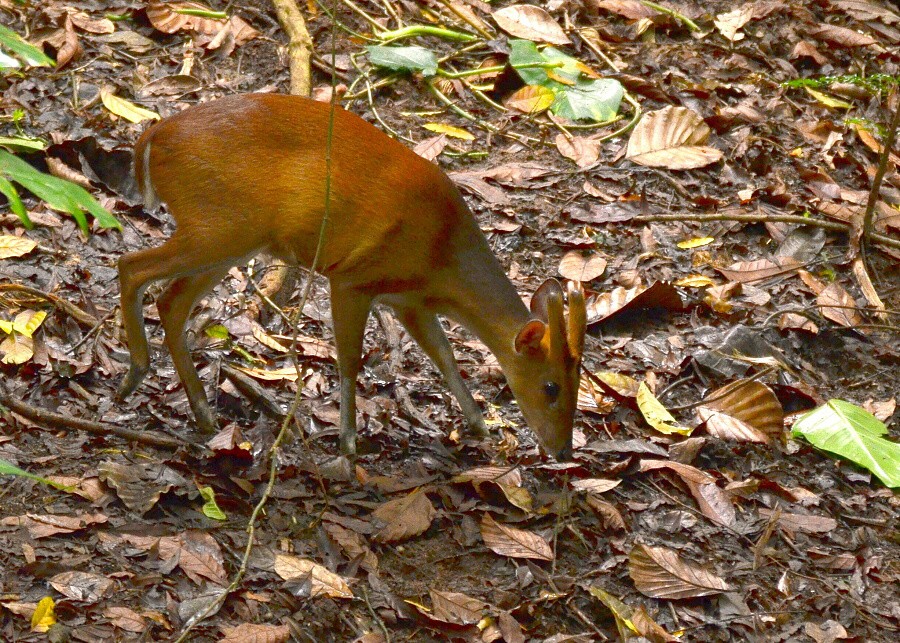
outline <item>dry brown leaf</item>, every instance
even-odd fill
[[[782,330],[791,329],[802,330],[816,335],[819,331],[818,326],[812,321],[805,316],[795,313],[784,313],[779,317],[778,324],[778,328]]]
[[[630,20],[637,20],[653,18],[659,15],[657,11],[647,6],[639,0],[591,0],[596,7],[624,17]]]
[[[616,406],[615,400],[603,394],[593,383],[589,378],[582,377],[579,384],[579,388],[577,398],[577,407],[579,411],[596,413],[602,415],[611,412]]]
[[[817,295],[817,304],[821,313],[825,318],[843,326],[864,333],[859,327],[864,321],[857,309],[857,304],[850,294],[842,287],[835,282],[829,285]]]
[[[496,522],[489,514],[485,513],[481,523],[481,535],[486,546],[496,553],[510,557],[552,561],[554,557],[552,549],[547,541],[538,535],[531,532],[506,526]]]
[[[712,484],[716,481],[711,475],[693,466],[681,463],[665,460],[648,459],[640,461],[639,470],[644,472],[661,469],[667,469],[673,471],[686,482],[697,484]]]
[[[622,480],[614,480],[598,478],[591,478],[589,479],[575,480],[570,483],[574,489],[592,494],[601,494],[618,486]]]
[[[513,5],[493,12],[492,16],[501,29],[513,36],[533,41],[559,45],[572,44],[562,28],[550,15],[546,10],[534,5]]]
[[[760,382],[746,379],[731,383],[712,392],[707,397],[710,401],[697,408],[698,416],[705,423],[710,434],[723,439],[767,443],[771,437],[779,437],[783,430],[784,413],[781,404],[770,388]]]
[[[872,21],[877,20],[889,25],[894,24],[900,21],[900,17],[883,6],[880,6],[868,0],[838,0],[831,3],[842,9],[855,19],[862,21]]]
[[[675,170],[683,170],[701,168],[716,162],[722,158],[722,152],[714,148],[703,145],[709,137],[710,129],[698,114],[685,107],[668,106],[660,110],[647,113],[639,122],[630,136],[625,157],[638,164],[650,167],[662,167]]]
[[[276,625],[249,623],[244,623],[237,626],[221,626],[223,635],[216,643],[282,643],[290,640],[291,635],[289,625]]]
[[[586,304],[588,324],[593,324],[604,320],[621,311],[632,311],[653,308],[662,308],[667,310],[678,311],[683,310],[684,304],[678,291],[672,284],[664,282],[657,282],[646,288],[640,286],[628,289],[619,287],[608,293],[601,294],[590,299]]]
[[[733,43],[744,39],[745,35],[739,31],[754,17],[754,8],[749,4],[729,12],[717,15],[714,20],[714,24],[721,34],[728,40]]]
[[[448,143],[448,137],[444,133],[428,138],[418,143],[413,149],[417,154],[427,160],[432,161],[439,156],[446,147]]]
[[[373,516],[385,524],[376,535],[376,539],[382,542],[398,542],[420,534],[429,528],[435,515],[436,511],[424,491],[420,488],[413,491],[404,497],[386,502],[379,507],[373,512]]]
[[[127,632],[142,633],[146,631],[147,627],[147,620],[139,613],[129,608],[122,606],[111,606],[103,609],[103,616],[108,619],[114,626]]]
[[[455,483],[478,481],[492,482],[509,486],[521,486],[522,482],[521,472],[519,468],[515,467],[501,466],[484,466],[470,469],[453,477],[451,481]]]
[[[601,520],[603,528],[618,531],[624,531],[626,528],[625,520],[617,508],[611,502],[604,500],[600,497],[593,494],[588,494],[585,500],[588,506],[592,508],[597,513]]]
[[[698,484],[688,481],[687,483],[694,498],[704,516],[716,523],[732,529],[736,523],[736,514],[731,496],[715,484]]]
[[[588,282],[601,276],[605,270],[607,265],[607,260],[597,253],[591,253],[586,255],[578,251],[570,251],[565,254],[561,260],[558,270],[560,275],[571,281]]]
[[[432,613],[433,617],[451,623],[462,625],[477,624],[482,618],[482,612],[489,607],[485,602],[462,593],[441,591],[431,589],[429,591],[432,601],[433,609]]]
[[[111,593],[115,586],[115,582],[108,577],[93,573],[81,571],[68,571],[55,575],[48,579],[49,584],[60,593],[72,600],[87,603],[95,603]]]
[[[757,283],[772,278],[786,276],[797,270],[801,264],[789,257],[783,257],[776,261],[765,259],[737,262],[725,268],[715,268],[730,281],[741,283]]]
[[[805,514],[787,513],[782,512],[777,517],[777,523],[779,528],[792,535],[796,532],[817,533],[827,533],[831,532],[837,528],[837,521],[831,517]],[[766,518],[773,516],[774,512],[768,509],[762,508],[760,511],[760,515]]]
[[[862,34],[854,30],[830,24],[821,24],[818,28],[811,31],[812,36],[830,43],[850,48],[874,45],[877,41],[870,36]]]
[[[321,565],[310,560],[287,554],[277,553],[275,557],[273,569],[282,579],[289,581],[308,581],[310,585],[310,597],[324,595],[334,598],[354,598],[353,593],[343,578],[327,569]]]
[[[563,156],[573,161],[581,168],[586,168],[594,164],[598,161],[600,150],[600,145],[597,141],[584,137],[573,136],[569,137],[561,133],[555,137],[555,143],[558,150]]]
[[[686,599],[712,595],[732,590],[730,586],[716,575],[699,566],[684,562],[675,551],[662,547],[652,547],[638,543],[629,554],[629,574],[639,592],[652,598],[675,599]]]

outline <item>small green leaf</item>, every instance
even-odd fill
[[[215,499],[215,491],[209,486],[202,486],[197,488],[205,502],[202,508],[202,511],[205,516],[214,520],[227,520],[227,515],[218,506]]]
[[[395,47],[374,45],[366,47],[370,62],[374,65],[387,68],[395,71],[420,72],[425,76],[434,76],[437,72],[437,58],[433,52],[422,47],[414,46],[407,46]]]
[[[207,336],[213,339],[221,340],[225,340],[229,339],[229,333],[228,329],[224,326],[220,324],[216,324],[208,327],[204,331]]]
[[[792,435],[803,437],[816,447],[845,458],[872,472],[887,486],[893,488],[900,487],[900,444],[885,439],[887,427],[873,415],[858,406],[842,400],[834,399],[803,416],[792,426]]]

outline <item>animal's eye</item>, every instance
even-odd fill
[[[551,402],[555,401],[558,397],[560,392],[560,387],[557,383],[553,382],[546,382],[544,385],[544,392],[546,396],[549,400]]]

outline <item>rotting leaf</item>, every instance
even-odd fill
[[[717,594],[732,590],[731,586],[718,576],[699,566],[683,561],[675,551],[667,548],[637,544],[629,554],[629,574],[638,590],[646,596],[671,600],[695,598]]]
[[[436,511],[424,491],[420,488],[414,490],[404,497],[386,502],[376,509],[372,516],[385,524],[376,535],[376,539],[382,542],[396,542],[408,539],[423,533],[430,527]]]
[[[646,114],[639,122],[630,136],[627,148],[626,158],[638,164],[650,167],[662,167],[675,170],[684,170],[701,168],[721,160],[723,153],[714,148],[703,145],[709,137],[710,129],[698,114],[685,107],[668,106],[660,110]]]
[[[521,558],[552,561],[554,557],[552,549],[547,541],[538,535],[531,532],[506,526],[495,521],[489,514],[485,512],[481,524],[481,534],[486,546],[493,551],[498,554],[515,558]]]

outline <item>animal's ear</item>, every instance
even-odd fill
[[[522,327],[515,338],[515,350],[520,353],[524,351],[535,352],[539,350],[547,328],[544,322],[537,320],[531,320]]]
[[[572,359],[579,360],[582,356],[584,348],[587,316],[584,291],[580,283],[569,281],[567,289],[568,310],[567,327],[567,344]]]
[[[555,278],[550,278],[545,281],[536,291],[531,299],[530,310],[535,317],[546,322],[548,321],[549,315],[549,310],[557,300],[559,303],[559,308],[562,309],[563,294],[563,290],[559,282]]]

